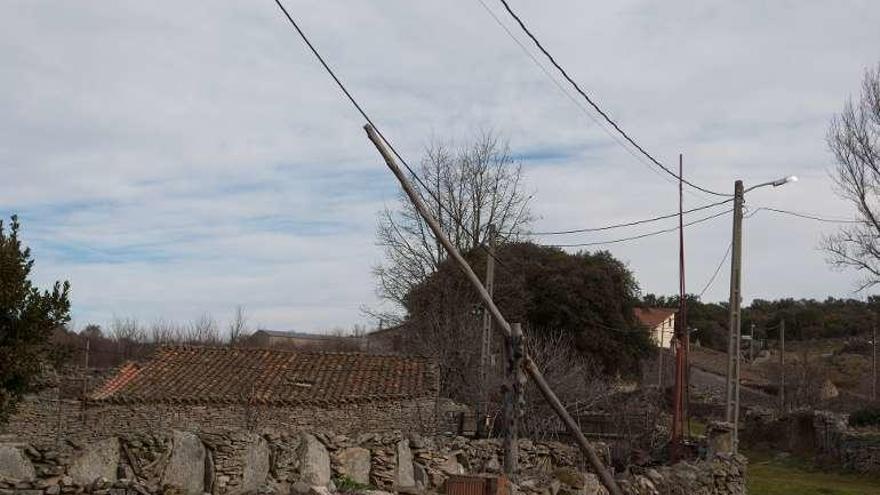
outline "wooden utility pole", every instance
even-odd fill
[[[743,183],[738,179],[735,183],[733,217],[729,311],[728,364],[726,386],[726,421],[732,424],[732,452],[736,453],[738,445],[738,419],[739,373],[741,318],[740,306],[741,302],[741,272],[742,250],[742,228],[744,193]]]
[[[509,479],[516,481],[518,473],[518,448],[519,426],[524,398],[525,377],[522,370],[522,362],[524,354],[522,329],[520,323],[512,323],[511,328],[511,337],[507,343],[507,367],[504,402],[505,422],[505,431],[504,444],[505,450],[504,465],[505,473]]]
[[[427,209],[422,199],[398,166],[395,160],[376,131],[370,124],[364,126],[369,138],[373,143],[415,207],[444,248],[472,284],[496,323],[495,327],[506,340],[512,337],[512,329],[471,267],[443,233],[437,221]],[[611,495],[624,495],[614,478],[606,468],[573,419],[546,381],[536,364],[526,352],[523,357],[523,365],[525,370],[535,383],[542,395],[558,415],[575,440],[602,483]]]
[[[678,460],[682,457],[683,437],[685,422],[685,403],[687,380],[686,374],[687,350],[687,308],[686,297],[683,210],[683,159],[680,153],[679,160],[679,310],[676,320],[678,324],[675,330],[674,346],[675,352],[675,369],[673,401],[671,443],[671,452],[673,460]]]
[[[780,382],[779,386],[780,406],[780,410],[783,414],[786,412],[785,393],[786,375],[785,368],[785,319],[783,318],[780,322]]]
[[[480,358],[480,401],[479,416],[477,426],[477,436],[484,439],[488,433],[489,403],[488,377],[490,365],[491,350],[492,316],[485,307],[482,316],[483,320],[482,327]],[[485,288],[491,298],[494,294],[496,231],[495,225],[490,223],[487,232],[487,252],[486,267]]]
[[[750,328],[750,332],[749,355],[749,362],[751,363],[754,358],[754,349],[755,323],[751,323]]]

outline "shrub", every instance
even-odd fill
[[[880,405],[873,405],[865,407],[854,412],[850,415],[849,424],[852,426],[860,427],[867,426],[880,426]]]

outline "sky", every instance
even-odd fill
[[[35,257],[34,281],[44,288],[59,278],[71,281],[74,325],[107,324],[115,319],[192,321],[207,313],[223,323],[242,305],[253,327],[319,332],[370,322],[361,309],[380,307],[371,270],[383,257],[374,237],[378,211],[396,203],[399,188],[362,130],[363,123],[270,0],[186,2],[6,0],[0,6],[0,114],[0,218],[19,214],[23,238]],[[799,182],[747,194],[748,209],[768,206],[839,218],[853,218],[852,208],[835,196],[829,174],[835,165],[824,141],[829,121],[858,90],[864,70],[880,61],[880,2],[869,0],[544,2],[510,1],[511,5],[581,86],[648,151],[673,168],[682,152],[686,178],[709,189],[732,192],[735,178],[754,184],[794,174]],[[286,0],[288,9],[382,130],[413,164],[434,140],[464,143],[486,129],[503,136],[523,165],[538,231],[587,227],[634,220],[677,211],[677,187],[623,148],[562,92],[485,9],[490,9],[535,57],[539,56],[495,0],[453,0],[448,2]],[[744,222],[744,299],[853,297],[859,274],[830,270],[819,243],[838,226],[761,211]],[[677,235],[667,234],[606,247],[635,273],[644,293],[678,293]],[[730,245],[730,215],[687,229],[687,290],[700,292]],[[547,244],[605,240],[673,226],[674,221],[607,233],[537,239]],[[712,302],[727,299],[729,265],[724,265],[703,298]],[[700,206],[716,198],[693,192],[685,194],[685,208]]]

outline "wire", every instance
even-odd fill
[[[732,243],[730,243],[727,248],[721,260],[714,271],[712,275],[699,294],[699,298],[702,298],[703,296],[713,283],[721,269],[731,252],[732,247]]]
[[[643,234],[606,241],[600,241],[583,243],[567,244],[553,244],[547,245],[553,247],[583,247],[618,243],[641,239],[656,235],[672,232],[678,230],[678,226],[670,228],[659,230]],[[683,226],[686,227],[698,224],[721,216],[731,212],[732,208],[727,210],[683,224]]]
[[[508,36],[547,77],[559,90],[562,94],[566,97],[587,117],[640,163],[653,173],[656,174],[668,182],[673,183],[671,179],[659,171],[648,162],[644,160],[643,156],[638,154],[623,142],[619,136],[610,130],[588,110],[586,106],[572,95],[533,54],[512,32],[487,5],[484,0],[476,0],[496,23]]]
[[[625,223],[609,225],[600,227],[584,228],[568,230],[537,232],[531,232],[524,234],[529,236],[552,235],[561,235],[579,233],[604,231],[618,228],[634,226],[675,217],[679,216],[679,212]],[[683,211],[682,214],[686,214],[707,209],[733,201],[733,198]],[[512,234],[508,232],[504,234]]]
[[[733,195],[729,194],[717,192],[697,185],[689,181],[684,179],[661,163],[649,153],[632,138],[593,101],[568,74],[548,51],[544,47],[536,37],[526,26],[522,20],[512,9],[506,0],[500,0],[507,11],[517,22],[522,30],[527,34],[537,47],[548,59],[551,63],[586,101],[597,112],[602,116],[605,121],[609,124],[627,141],[653,163],[659,167],[668,174],[693,188],[706,193],[718,196],[729,197]]]
[[[491,256],[504,268],[504,265],[483,243],[479,242],[479,238],[460,222],[458,218],[454,215],[422,180],[395,148],[356,100],[310,41],[298,24],[279,0],[273,0],[305,43],[344,94],[364,119],[370,124],[392,152],[421,187],[437,204],[440,209],[445,211],[449,216],[474,242],[478,246],[485,250],[487,254]]]
[[[801,218],[830,223],[861,223],[859,220],[852,220],[834,219],[822,217],[816,215],[787,210],[765,207],[759,207],[752,212],[749,216],[750,217],[763,210],[777,213],[789,215]]]

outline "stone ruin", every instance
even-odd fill
[[[41,445],[18,443],[0,444],[0,495],[112,495],[193,494],[235,495],[244,494],[325,495],[335,491],[362,492],[443,493],[446,480],[453,475],[480,473],[500,473],[503,450],[499,440],[471,440],[461,437],[427,437],[390,433],[353,436],[305,433],[193,432],[175,430],[117,436],[85,444],[69,440]],[[681,463],[671,467],[646,468],[619,476],[621,484],[630,495],[681,493],[713,495],[744,493],[745,467],[743,458],[719,455],[709,461]],[[540,495],[606,494],[595,475],[589,472],[576,448],[561,443],[520,440],[520,471],[517,488],[520,493]],[[606,463],[609,456],[607,447],[596,444]]]

